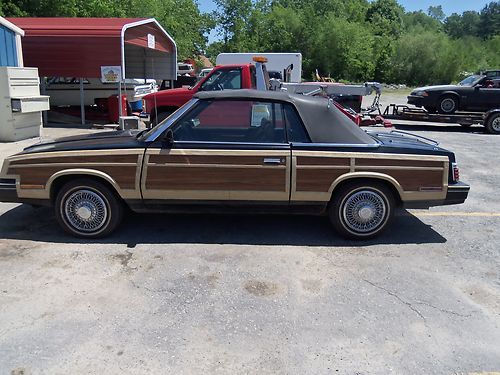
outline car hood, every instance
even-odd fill
[[[419,91],[438,91],[453,90],[463,86],[453,85],[433,85],[435,86],[430,86],[420,87],[413,90],[412,93]]]
[[[144,97],[145,100],[151,100],[156,97],[156,98],[161,97],[169,97],[173,96],[175,97],[180,95],[193,94],[194,94],[193,90],[192,89],[184,88],[174,88],[176,89],[172,89],[164,90],[149,94],[145,96]]]
[[[65,137],[52,140],[46,140],[28,147],[23,150],[20,154],[29,154],[41,152],[47,152],[81,150],[119,149],[137,148],[142,146],[142,142],[138,139],[137,135],[140,131],[136,130],[123,130],[121,131],[105,131],[93,134]]]

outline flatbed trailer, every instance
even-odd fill
[[[458,124],[465,127],[468,127],[476,124],[483,125],[488,133],[495,134],[500,134],[500,108],[491,110],[485,113],[471,112],[467,112],[451,114],[442,114],[430,113],[423,109],[411,107],[407,105],[403,105],[389,104],[381,114],[385,119],[392,120],[398,120],[422,122]]]

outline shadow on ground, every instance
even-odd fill
[[[374,240],[357,242],[342,239],[332,229],[326,217],[309,216],[255,215],[182,215],[141,214],[128,213],[124,221],[115,233],[105,239],[89,240],[78,239],[66,234],[60,229],[50,208],[33,208],[27,205],[20,205],[0,215],[0,237],[7,239],[26,240],[56,243],[101,243],[105,244],[120,243],[132,247],[138,244],[167,244],[172,243],[271,245],[312,246],[328,246],[332,247],[355,246],[363,246],[379,244],[402,244],[445,243],[446,239],[414,216],[403,212],[395,217],[391,227],[382,235]]]

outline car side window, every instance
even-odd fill
[[[247,143],[285,143],[285,128],[280,113],[282,105],[278,103],[242,100],[203,100],[191,111],[182,118],[172,127],[174,141],[187,142],[191,141],[200,142],[224,142]]]
[[[221,69],[213,73],[200,87],[199,91],[215,91],[226,90],[241,89],[242,85],[241,80],[241,69],[237,68],[238,69]]]
[[[287,138],[289,142],[302,143],[309,143],[310,141],[309,137],[295,108],[290,104],[284,104],[284,115],[286,123],[287,133]]]

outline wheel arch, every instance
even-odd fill
[[[47,182],[46,188],[49,192],[51,201],[54,202],[55,199],[60,188],[66,183],[77,178],[87,177],[105,184],[107,186],[120,198],[123,199],[121,195],[119,186],[113,178],[107,174],[101,171],[89,169],[69,169],[54,173]]]
[[[439,95],[439,97],[440,99],[445,96],[454,96],[459,100],[460,100],[460,96],[457,92],[453,91],[445,91]]]
[[[487,124],[491,117],[495,115],[500,114],[500,109],[494,109],[487,112],[486,113],[484,119],[484,124]]]
[[[382,173],[372,172],[352,172],[343,175],[337,178],[332,184],[329,189],[330,199],[332,199],[335,192],[339,190],[343,186],[349,183],[361,181],[375,181],[383,184],[390,188],[393,193],[394,193],[394,197],[398,203],[402,203],[402,197],[404,193],[403,189],[399,183],[396,179],[388,175]]]

